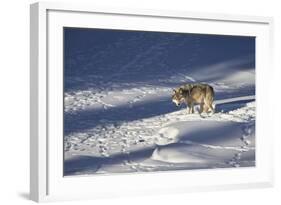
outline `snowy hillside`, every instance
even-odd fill
[[[82,31],[72,31],[83,35],[78,40],[71,30],[65,33],[66,41],[66,47],[64,111],[64,125],[65,175],[74,175],[102,173],[117,173],[209,168],[243,167],[255,165],[255,86],[254,51],[252,47],[252,39],[237,37],[207,37],[203,35],[189,35],[152,33],[140,32],[111,34],[107,32],[91,32],[86,35],[95,36],[94,41],[83,42],[84,35]],[[171,101],[172,89],[188,82],[204,82],[213,86],[215,91],[215,100],[216,114],[199,116],[197,105],[195,114],[187,114],[186,105],[177,108]],[[96,43],[95,38],[103,39]],[[211,48],[216,48],[216,52],[212,52]]]

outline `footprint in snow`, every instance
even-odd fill
[[[158,131],[158,135],[155,140],[155,143],[158,145],[166,145],[178,142],[179,140],[178,136],[179,132],[179,131],[177,128],[173,127],[164,127]]]

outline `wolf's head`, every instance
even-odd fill
[[[177,88],[179,89],[173,89],[173,93],[174,92],[172,96],[172,102],[176,104],[176,106],[179,106],[184,100],[183,92],[182,88]]]

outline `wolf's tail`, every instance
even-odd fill
[[[206,97],[207,98],[209,102],[213,103],[215,95],[214,90],[212,86],[208,86],[207,88]]]
[[[212,111],[214,114],[215,110],[215,105],[213,103],[215,95],[215,94],[214,90],[212,86],[208,86],[206,92],[207,90],[206,94],[206,98],[208,106]]]

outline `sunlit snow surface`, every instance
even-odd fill
[[[227,48],[227,40],[231,41],[231,37],[224,39],[225,48],[214,43],[217,39],[206,40],[206,36],[202,37],[195,35],[187,37],[179,35],[153,34],[149,35],[143,32],[130,35],[104,36],[104,42],[95,46],[91,45],[82,47],[83,39],[79,39],[79,44],[72,43],[64,49],[66,54],[65,61],[64,128],[64,172],[65,176],[76,175],[87,175],[107,173],[118,173],[141,172],[176,170],[255,166],[255,87],[254,50],[246,47],[252,44],[253,39],[248,39],[251,43],[247,44],[247,39],[235,39]],[[185,83],[204,82],[213,86],[215,91],[215,101],[216,113],[198,115],[199,106],[195,106],[195,114],[188,114],[185,104],[178,108],[171,101],[172,89]],[[71,28],[65,43],[72,42],[75,36],[71,37]],[[178,57],[177,48],[187,56]],[[212,53],[207,49],[216,48],[216,53]],[[223,54],[226,50],[232,50],[229,55]],[[106,38],[112,39],[108,44]],[[236,46],[241,40],[241,46]],[[203,64],[202,59],[208,59]]]

